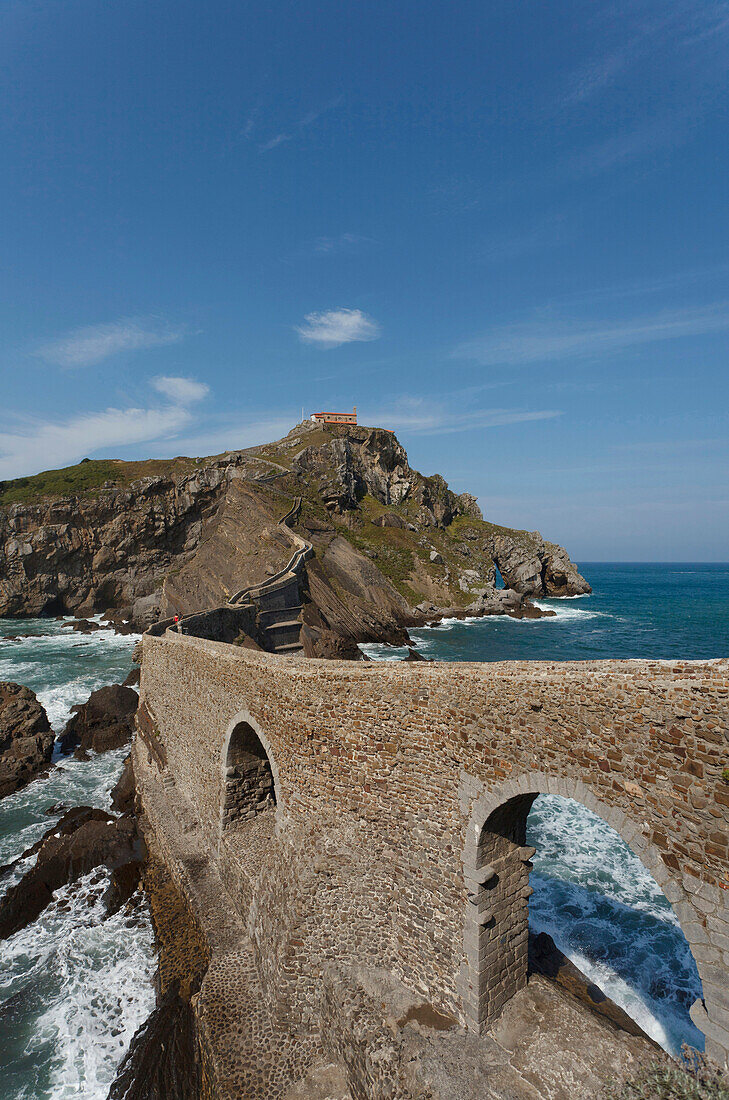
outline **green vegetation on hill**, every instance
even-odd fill
[[[161,476],[177,476],[193,470],[200,460],[180,457],[168,460],[158,459],[129,462],[114,459],[84,460],[78,464],[62,469],[45,471],[35,475],[6,481],[0,481],[0,507],[18,503],[26,504],[66,497],[92,496],[106,487],[124,487],[142,478]]]

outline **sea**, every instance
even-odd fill
[[[39,920],[0,944],[0,1100],[103,1100],[134,1033],[154,1006],[155,951],[151,922],[143,898],[105,920],[102,898],[107,879],[98,871],[58,893]],[[693,959],[669,904],[647,871],[614,831],[584,807],[572,801],[540,795],[529,816],[527,841],[538,849],[531,878],[530,921],[535,931],[546,930],[573,961],[667,1050],[676,1054],[684,1042],[701,1049],[702,1037],[690,1021],[687,1010],[702,990]],[[439,626],[411,632],[421,654],[440,660],[580,660],[622,657],[706,659],[729,655],[729,564],[583,563],[579,566],[594,588],[592,596],[537,602],[556,611],[555,617],[536,620],[484,619],[443,621]],[[0,679],[24,683],[37,693],[57,734],[62,731],[74,705],[85,701],[95,688],[123,680],[132,667],[132,651],[138,638],[104,630],[85,635],[70,631],[71,620],[0,620]],[[110,809],[109,792],[119,776],[126,749],[78,760],[57,757],[57,766],[21,791],[0,801],[0,866],[13,862],[60,818],[61,806],[90,805]],[[372,658],[391,660],[403,657],[406,651],[386,646],[363,646]],[[31,864],[27,860],[0,878],[0,893],[14,883]]]

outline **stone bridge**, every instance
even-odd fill
[[[144,637],[136,761],[146,813],[163,846],[178,843],[164,807],[177,798],[179,834],[198,832],[248,933],[261,996],[275,1017],[302,1035],[315,1030],[327,997],[327,969],[344,963],[382,968],[448,1018],[478,1034],[488,1028],[527,981],[529,859],[524,833],[529,809],[540,792],[577,799],[616,829],[661,886],[691,947],[704,988],[691,1017],[705,1035],[708,1054],[723,1064],[729,1052],[729,753],[729,661],[677,662],[642,661],[465,663],[341,662],[275,656],[171,632]],[[352,1038],[329,1041],[351,1055]]]

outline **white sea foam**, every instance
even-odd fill
[[[488,630],[508,624],[522,624],[527,628],[540,624],[552,624],[572,622],[587,622],[592,619],[605,617],[605,613],[579,608],[553,606],[552,602],[539,601],[535,600],[533,604],[541,610],[553,611],[554,615],[537,618],[515,618],[499,615],[483,616],[453,617],[445,618],[432,626],[410,631],[415,648],[424,653],[438,649],[438,636],[459,627],[465,626]],[[372,660],[397,661],[407,656],[409,648],[377,643],[365,643],[358,647]],[[563,597],[569,599],[583,597]]]
[[[388,661],[396,661],[404,659],[408,653],[408,647],[397,647],[379,643],[360,643],[359,648],[366,656],[373,660]]]
[[[122,635],[106,629],[86,635],[74,632],[54,620],[0,620],[0,678],[24,684],[34,690],[47,712],[51,725],[57,733],[61,731],[70,717],[72,706],[84,702],[93,690],[124,677],[129,669],[131,653],[140,635]],[[39,636],[21,637],[27,632],[38,632]]]
[[[29,1100],[42,1096],[62,1100],[82,1096],[88,1100],[104,1100],[117,1067],[133,1035],[153,1007],[154,941],[146,905],[139,899],[106,920],[102,896],[109,882],[109,872],[98,870],[56,893],[54,900],[36,921],[10,938],[3,944],[0,995],[6,1007],[2,1018],[11,1042],[29,1007],[34,1008],[34,1027],[25,1047],[25,1055],[37,1067],[33,1084],[20,1082],[13,1096]],[[20,1001],[25,1012],[17,1019],[12,1003]],[[11,1080],[15,1075],[12,1065],[9,1069]]]
[[[549,599],[552,600],[558,600],[562,601],[571,600],[586,599],[590,597],[592,593],[580,593],[576,594],[560,596],[550,596]]]
[[[123,759],[130,752],[127,746],[101,754],[92,753],[87,761],[76,760],[72,757],[61,758],[58,765],[20,790],[0,800],[0,866],[9,863],[43,836],[60,814],[48,815],[44,812],[52,805],[62,804],[69,808],[82,804],[109,810],[109,792],[119,775]],[[4,890],[21,876],[19,867],[11,878],[0,880],[0,890]]]
[[[684,1041],[700,1048],[704,1040],[687,1015],[690,1005],[702,992],[693,958],[673,910],[650,873],[611,827],[579,803],[551,796],[540,796],[529,817],[528,842],[537,847],[531,883],[535,890],[530,902],[530,919],[534,931],[547,931],[565,954],[661,1045],[675,1055]]]
[[[543,622],[558,622],[579,621],[586,622],[590,619],[604,617],[605,613],[587,609],[555,606],[550,602],[536,600],[534,601],[535,606],[542,610],[550,610],[555,612],[555,615],[544,619],[528,620],[521,621]]]
[[[111,1080],[132,1036],[153,1007],[154,942],[149,915],[143,903],[107,919],[101,899],[109,875],[101,869],[58,891],[52,903],[36,921],[0,945],[0,1012],[2,1016],[3,1100],[105,1100]],[[69,632],[61,623],[45,620],[23,621],[0,621],[0,636],[42,631],[42,636],[9,641],[0,637],[0,677],[29,685],[39,696],[56,731],[62,730],[74,704],[84,702],[95,688],[125,678],[136,638],[102,630],[87,636]],[[0,865],[11,862],[53,825],[54,817],[44,813],[51,804],[88,805],[109,809],[109,791],[117,780],[128,746],[81,761],[63,757],[48,774],[0,801]],[[8,889],[32,865],[33,856],[0,882],[1,889]]]

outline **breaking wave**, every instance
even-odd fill
[[[153,978],[156,965],[153,930],[146,904],[141,896],[108,919],[102,898],[109,881],[107,872],[101,868],[55,893],[53,901],[35,922],[0,944],[0,1063],[3,1067],[2,1100],[105,1100],[119,1063],[133,1035],[154,1006]],[[37,693],[57,734],[64,727],[73,705],[84,702],[95,688],[124,679],[131,668],[131,652],[137,638],[104,630],[81,636],[47,620],[0,620],[0,678],[26,684]],[[61,759],[49,772],[0,802],[0,866],[12,862],[45,833],[67,808],[83,804],[109,809],[109,796],[129,749],[125,747],[79,761],[69,757]],[[0,889],[7,890],[33,864],[33,856],[0,879]]]
[[[703,1050],[703,1037],[687,1015],[692,1003],[702,995],[696,964],[670,904],[639,859],[612,828],[584,806],[572,800],[542,794],[536,801],[528,819],[528,843],[537,848],[530,883],[535,890],[530,900],[530,925],[534,931],[547,931],[566,955],[668,1052],[678,1055],[683,1042]]]
[[[82,1096],[90,1100],[104,1100],[116,1070],[135,1032],[154,1007],[154,942],[146,905],[140,897],[106,920],[103,896],[110,880],[109,872],[97,870],[71,885],[57,891],[53,901],[38,919],[3,943],[0,977],[0,1006],[3,1022],[4,1097],[31,1100],[47,1097],[59,1100]]]

